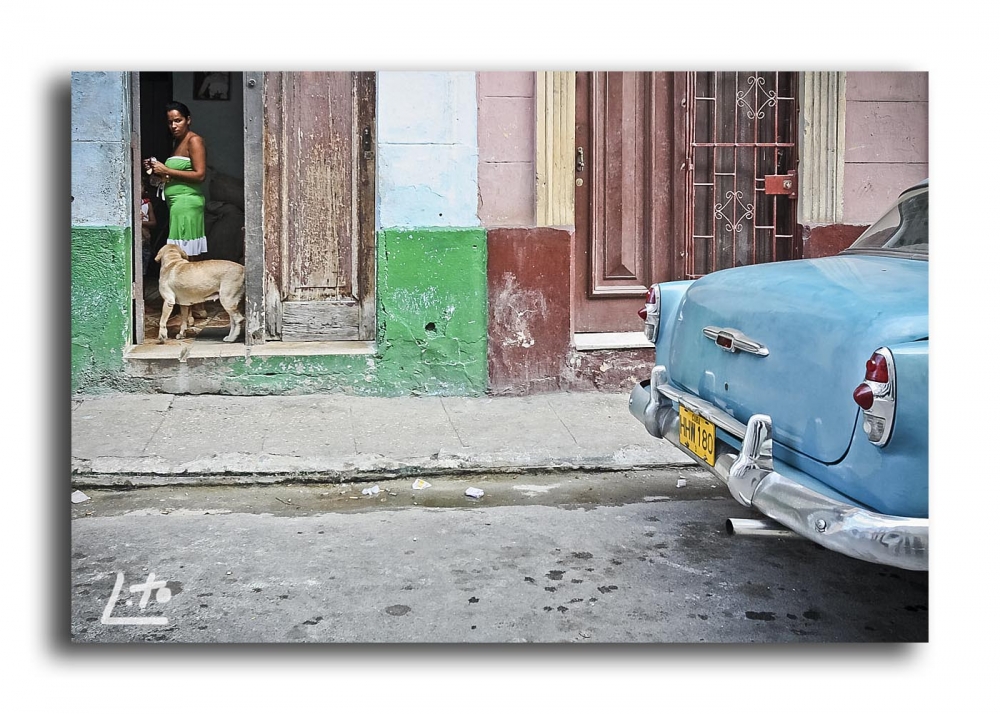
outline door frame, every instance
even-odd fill
[[[132,313],[132,344],[138,345],[144,342],[145,321],[142,228],[142,218],[141,211],[142,199],[140,125],[141,127],[140,98],[140,72],[128,72],[128,78],[131,100],[129,133],[132,189],[132,272],[131,291]]]
[[[244,169],[244,217],[245,221],[244,252],[245,283],[244,340],[247,346],[265,343],[264,318],[264,155],[264,72],[243,72]]]

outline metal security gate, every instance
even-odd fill
[[[698,72],[687,74],[686,110],[688,143],[684,258],[686,276],[692,279],[723,268],[801,258],[801,236],[796,219],[797,112],[796,75],[790,72]]]

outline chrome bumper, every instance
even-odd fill
[[[649,386],[637,384],[630,395],[629,410],[655,438],[664,438],[684,451],[728,486],[734,498],[743,505],[750,506],[802,536],[827,548],[854,558],[909,570],[928,571],[928,519],[891,516],[863,509],[812,489],[792,477],[798,471],[780,462],[775,463],[772,456],[771,419],[766,415],[754,415],[746,425],[705,401],[667,385],[665,366],[658,366],[653,369]],[[718,428],[742,440],[739,451],[717,438],[715,463],[712,467],[682,447],[679,440],[679,417],[674,402],[711,421]]]

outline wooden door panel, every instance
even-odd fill
[[[374,73],[328,72],[271,73],[266,76],[265,185],[265,322],[267,338],[300,341],[370,339],[374,337],[374,153],[371,145],[374,126]]]
[[[328,300],[351,296],[353,291],[352,231],[353,227],[353,185],[355,158],[352,151],[354,78],[352,73],[321,73],[307,72],[294,75],[292,81],[285,81],[283,100],[286,126],[284,152],[287,175],[295,178],[287,184],[288,231],[295,236],[288,243],[282,285],[282,299],[311,300]]]
[[[593,131],[590,138],[589,154],[593,162],[592,177],[592,209],[589,228],[595,253],[590,265],[589,296],[643,294],[649,266],[648,245],[644,242],[645,168],[646,111],[648,100],[647,80],[642,73],[628,72],[624,73],[604,73],[593,85]]]
[[[282,329],[282,341],[313,341],[317,339],[316,335],[324,335],[323,340],[351,340],[358,339],[360,315],[360,307],[356,304],[341,304],[331,301],[314,301],[310,302],[285,302],[283,306]]]
[[[670,167],[674,147],[673,78],[669,73],[632,72],[616,73],[577,73],[577,147],[583,150],[583,171],[577,170],[574,288],[574,332],[628,332],[638,330],[635,315],[650,284],[670,277],[675,216]]]

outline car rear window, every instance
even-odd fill
[[[904,255],[908,257],[927,258],[929,244],[928,217],[928,187],[922,187],[903,194],[883,216],[866,230],[845,252],[871,252]]]

